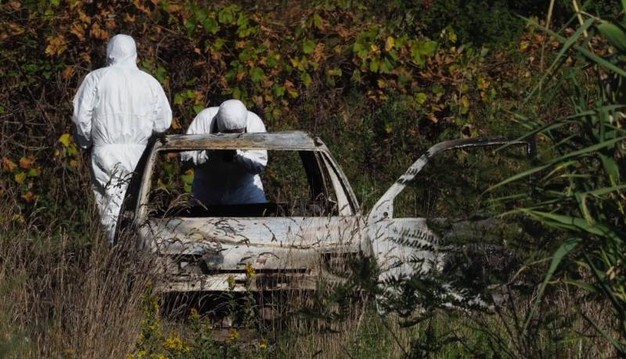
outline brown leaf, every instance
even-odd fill
[[[35,201],[37,198],[37,196],[30,191],[29,191],[25,193],[20,197],[23,199],[23,200],[29,203]]]
[[[22,4],[21,3],[20,1],[11,1],[7,3],[7,7],[11,10],[15,11],[20,9]]]
[[[20,158],[19,162],[19,166],[24,169],[30,169],[34,163],[35,161],[33,157],[29,156],[30,157],[24,157]]]
[[[325,44],[320,42],[316,46],[312,55],[313,60],[318,63],[324,60],[326,56],[325,55]]]
[[[17,167],[17,163],[16,165],[13,161],[6,157],[3,157],[2,160],[2,169],[8,172],[13,172]]]
[[[96,39],[105,40],[109,38],[109,33],[101,27],[98,23],[94,23],[91,28],[91,29],[90,33],[92,37]]]
[[[47,39],[47,45],[45,51],[46,54],[50,56],[54,56],[63,54],[67,49],[67,43],[64,36],[60,34],[49,37]]]
[[[70,32],[76,36],[79,40],[80,41],[84,41],[85,37],[85,27],[83,24],[75,23],[71,25],[71,27]]]
[[[171,126],[172,129],[177,130],[182,128],[182,127],[178,119],[176,118],[175,117],[172,121]]]
[[[62,78],[67,81],[68,80],[70,80],[74,75],[75,71],[75,67],[71,65],[65,68],[62,73]]]

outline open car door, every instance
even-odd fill
[[[442,257],[439,253],[442,237],[442,233],[433,231],[430,225],[437,218],[417,217],[406,217],[398,218],[394,217],[394,210],[398,196],[410,185],[415,181],[422,170],[435,157],[446,151],[453,150],[471,151],[472,149],[489,147],[498,148],[516,147],[517,151],[523,150],[525,158],[534,152],[534,142],[530,141],[507,140],[500,138],[479,138],[452,140],[439,143],[429,149],[406,170],[374,205],[367,218],[367,224],[366,235],[372,246],[373,254],[377,261],[380,272],[379,280],[384,283],[391,281],[405,279],[438,268],[442,265]],[[459,175],[452,166],[443,166],[443,176],[455,176]],[[428,200],[425,198],[416,198],[414,203]],[[435,182],[434,186],[441,185]]]

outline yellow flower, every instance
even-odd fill
[[[147,353],[145,350],[141,350],[134,354],[129,354],[127,358],[128,359],[142,359],[147,357]]]
[[[195,308],[193,308],[192,307],[190,316],[191,320],[196,322],[200,320],[200,316],[199,311]]]
[[[229,276],[227,279],[228,286],[231,291],[234,289],[236,284],[234,276]]]
[[[186,352],[190,350],[189,346],[185,345],[181,338],[180,338],[176,336],[172,336],[168,338],[167,338],[163,344],[163,346],[166,350],[182,352]]]
[[[228,336],[229,341],[234,342],[239,340],[240,338],[240,333],[235,329],[231,329],[230,333],[229,334],[229,338]]]
[[[259,348],[262,349],[267,349],[268,345],[268,344],[267,340],[263,339],[262,338],[259,342]]]
[[[253,278],[256,273],[255,269],[254,268],[251,264],[247,263],[246,266],[245,271],[246,269],[246,276],[249,278]]]

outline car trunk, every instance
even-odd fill
[[[333,266],[344,261],[336,259],[352,256],[359,252],[361,241],[359,237],[360,217],[314,217],[196,218],[173,217],[175,218],[152,219],[140,228],[140,237],[153,239],[145,242],[160,259],[159,264],[168,277],[166,290],[173,291],[203,290],[208,291],[274,289],[314,288],[316,279],[324,272],[333,271]]]

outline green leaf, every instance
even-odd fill
[[[232,5],[222,8],[218,13],[218,20],[220,23],[227,24],[231,24],[235,21],[235,17],[236,13],[239,9],[240,8],[236,5]]]
[[[305,54],[311,54],[315,50],[316,44],[314,41],[309,39],[304,41],[302,49]]]
[[[607,21],[601,20],[600,23],[596,26],[600,33],[606,37],[612,45],[618,49],[622,53],[626,52],[626,34],[624,30],[619,26],[613,23]]]
[[[305,71],[303,72],[301,72],[300,76],[302,81],[305,86],[306,87],[310,86],[311,82],[312,84],[312,79],[309,73]]]
[[[420,47],[420,52],[424,55],[432,55],[435,53],[438,46],[438,43],[434,41],[428,40],[424,40],[426,41],[421,41],[420,44],[419,49]]]
[[[264,71],[260,68],[259,67],[255,67],[251,69],[250,74],[250,79],[255,83],[259,83],[264,80],[266,76],[265,75]]]
[[[394,67],[393,63],[387,58],[384,58],[382,62],[381,60],[380,72],[383,73],[390,73],[393,71]]]
[[[193,106],[194,113],[197,114],[202,111],[205,107],[205,106],[201,104],[197,104]]]
[[[415,95],[415,99],[416,101],[419,105],[423,105],[426,101],[428,97],[427,96],[425,93],[421,92]]]
[[[206,33],[215,34],[219,31],[219,25],[215,18],[211,17],[208,17],[203,23],[204,28]]]
[[[197,26],[197,22],[196,20],[192,18],[184,22],[184,24],[183,24],[189,34],[194,34]]]
[[[419,47],[417,46],[413,46],[411,49],[411,56],[413,60],[416,64],[420,66],[424,65],[425,61],[424,57],[423,57]]]
[[[37,177],[39,176],[41,171],[39,169],[32,167],[28,172],[28,177]]]
[[[591,224],[582,218],[552,213],[530,210],[523,210],[521,211],[548,225],[558,228],[576,232],[582,232],[585,234],[590,234],[612,239],[616,241],[620,241],[620,235],[613,230],[603,225],[597,223]]]
[[[315,13],[313,16],[313,24],[317,29],[321,29],[322,27],[322,20],[319,14]]]
[[[284,86],[278,85],[274,85],[272,89],[275,96],[279,97],[283,97],[285,93],[286,89]]]
[[[372,60],[370,63],[369,69],[370,71],[375,73],[379,72],[380,66],[380,61],[376,59],[372,59]]]
[[[524,336],[527,331],[529,323],[533,318],[542,299],[544,291],[559,265],[565,256],[574,249],[575,249],[581,240],[578,238],[570,238],[565,241],[557,250],[552,257],[550,265],[543,282],[540,287],[536,298],[524,324],[522,332]]]
[[[617,162],[614,158],[601,154],[597,154],[601,160],[603,167],[605,171],[609,176],[611,184],[616,184],[619,177],[619,166]]]
[[[244,14],[243,12],[239,14],[236,24],[240,27],[248,27],[248,18],[245,13]]]
[[[79,152],[77,148],[74,144],[73,144],[66,148],[68,156],[74,156],[78,154]]]
[[[361,41],[356,41],[353,46],[353,53],[355,53],[359,58],[364,59],[368,56],[369,52],[368,46],[367,45],[360,42]]]
[[[617,185],[615,186],[602,188],[587,192],[588,195],[596,196],[598,197],[620,191],[626,190],[626,184],[621,184],[623,185]]]

